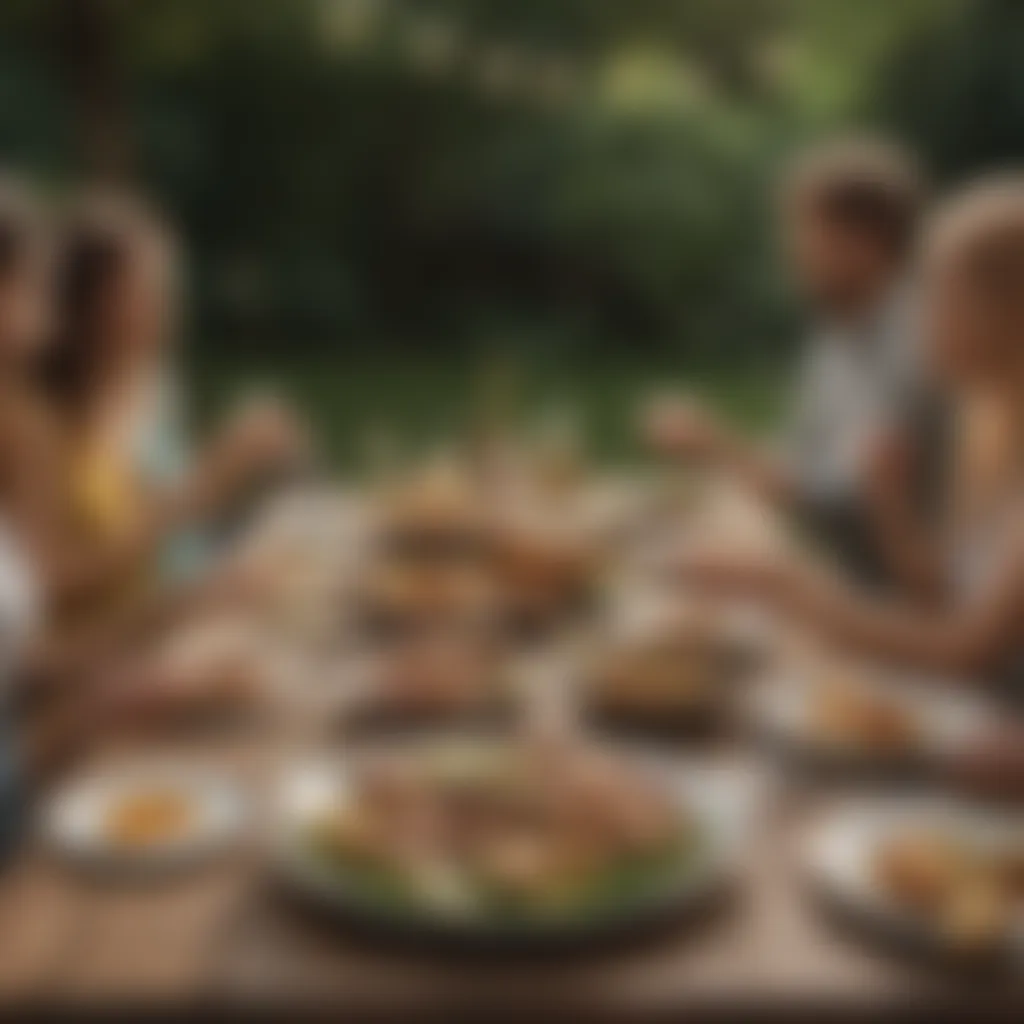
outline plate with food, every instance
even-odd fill
[[[626,615],[619,618],[601,641],[584,657],[582,699],[589,717],[607,725],[672,732],[715,723],[724,716],[735,692],[735,684],[750,663],[749,648],[725,616],[690,607],[666,609],[655,604],[645,613],[643,600],[637,600]]]
[[[478,565],[443,564],[415,562],[404,559],[385,558],[374,564],[358,581],[352,594],[356,620],[362,635],[383,640],[402,639],[433,630],[458,628],[468,632],[484,632],[497,618],[497,598],[494,581],[487,569]]]
[[[485,639],[460,634],[436,633],[412,638],[359,656],[345,664],[337,674],[330,701],[338,717],[349,727],[399,727],[458,723],[486,724],[503,720],[511,708],[515,696],[512,677],[499,651]]]
[[[498,517],[492,566],[501,606],[501,619],[513,634],[531,633],[533,627],[563,623],[590,609],[596,600],[601,558],[584,530],[567,511],[519,505],[511,501]]]
[[[71,783],[46,806],[43,818],[44,833],[60,852],[92,866],[126,871],[171,869],[191,865],[223,848],[237,833],[243,821],[242,799],[234,787],[220,778],[184,766],[155,764],[115,768]]]
[[[772,740],[801,759],[843,768],[879,770],[925,769],[935,767],[982,732],[991,720],[989,711],[969,696],[938,685],[890,679],[853,671],[811,677],[768,680],[754,693],[751,708],[755,724]]]
[[[486,491],[467,466],[454,457],[442,456],[430,461],[413,473],[388,482],[375,497],[373,507],[376,547],[392,556],[417,561],[452,563],[474,562],[489,549],[491,537],[490,511]]]
[[[1024,815],[1000,813],[955,802],[892,800],[843,808],[820,821],[807,838],[806,859],[813,881],[841,908],[896,939],[908,941],[917,948],[957,958],[972,958],[1006,954],[1018,959],[1024,955]]]
[[[616,748],[583,746],[578,741],[484,741],[450,738],[393,746],[335,765],[312,766],[289,777],[283,789],[279,860],[284,876],[294,889],[322,905],[397,934],[416,937],[446,937],[501,945],[605,936],[702,903],[733,876],[743,800],[729,780],[679,773],[678,768]]]

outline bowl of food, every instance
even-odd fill
[[[647,606],[643,593],[624,603],[622,616],[613,616],[604,638],[583,658],[582,701],[589,717],[602,725],[672,733],[716,724],[724,718],[735,691],[735,684],[748,664],[747,651],[725,616],[687,606],[666,605],[655,599]]]
[[[93,867],[129,872],[172,869],[193,864],[220,849],[237,833],[244,817],[241,799],[235,788],[222,779],[181,766],[163,765],[139,765],[113,769],[74,782],[58,793],[44,809],[43,828],[48,839],[59,852]]]
[[[509,709],[513,695],[510,676],[498,650],[483,638],[461,634],[439,633],[410,638],[362,658],[346,672],[338,695],[342,719],[347,726],[356,728],[381,727],[385,728],[460,723],[484,724],[501,720]]]
[[[806,860],[814,880],[834,903],[880,933],[924,951],[967,960],[1004,954],[1016,959],[1024,954],[1024,818],[951,802],[901,800],[850,807],[838,811],[816,825],[807,841]]]
[[[357,621],[362,624],[362,632],[370,636],[384,639],[403,638],[434,629],[458,627],[478,631],[487,629],[496,619],[496,598],[493,578],[479,566],[412,563],[388,557],[372,566],[358,582],[354,596]]]
[[[375,533],[381,550],[396,557],[443,562],[474,560],[488,551],[491,536],[491,526],[486,495],[465,465],[454,459],[439,459],[424,466],[418,471],[389,484],[381,490],[375,503]]]
[[[511,505],[498,520],[490,565],[500,605],[500,617],[510,634],[528,637],[590,608],[596,597],[600,558],[583,530],[577,528],[572,516],[559,517],[556,511]]]
[[[729,878],[735,831],[728,800],[709,799],[712,788],[687,783],[664,766],[605,748],[444,738],[392,747],[339,766],[311,768],[288,779],[283,792],[279,863],[291,887],[329,907],[405,935],[459,938],[502,945],[590,937],[621,930],[697,904]]]

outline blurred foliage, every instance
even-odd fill
[[[180,222],[192,257],[195,334],[239,351],[256,345],[298,354],[316,349],[451,352],[473,345],[515,345],[572,356],[617,346],[731,366],[735,358],[769,364],[793,336],[791,311],[771,258],[768,197],[779,160],[804,138],[849,125],[891,125],[923,151],[944,180],[1024,155],[1024,5],[1013,0],[238,0],[6,0],[0,9],[0,158],[42,174],[58,191],[77,179],[82,157],[73,124],[82,112],[59,40],[72,7],[85,2],[97,12],[116,58],[123,130],[130,135],[138,176]]]

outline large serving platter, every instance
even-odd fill
[[[344,802],[350,790],[353,759],[322,761],[295,767],[282,778],[273,843],[279,874],[290,891],[341,919],[368,925],[393,937],[463,941],[477,947],[528,948],[537,945],[585,942],[626,934],[674,916],[707,907],[737,879],[740,850],[755,808],[751,781],[723,768],[690,766],[683,771],[676,762],[619,745],[615,749],[649,774],[657,785],[664,786],[680,811],[696,819],[700,838],[658,885],[636,898],[565,916],[556,915],[527,921],[437,909],[413,911],[389,905],[337,871],[325,867],[308,842],[312,826],[325,811]],[[486,740],[448,737],[401,741],[403,749],[423,749],[443,743],[447,752],[472,758]],[[381,756],[396,747],[384,744],[357,756]]]

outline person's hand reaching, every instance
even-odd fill
[[[286,405],[275,399],[268,398],[251,401],[241,408],[230,418],[211,448],[204,470],[200,502],[203,506],[218,508],[266,482],[308,464],[312,454],[311,442],[303,425]]]
[[[654,451],[670,456],[697,459],[714,458],[719,452],[724,442],[725,435],[721,424],[709,409],[696,400],[688,397],[664,396],[648,401],[641,417],[641,433],[645,441]]]
[[[254,401],[242,407],[228,423],[223,438],[228,460],[241,476],[258,476],[264,473],[280,471],[302,463],[309,458],[311,446],[307,432],[291,409],[281,401],[269,398]]]

